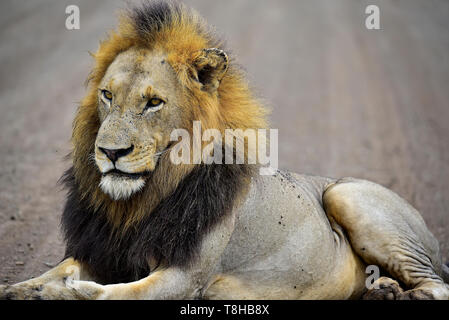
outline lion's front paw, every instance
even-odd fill
[[[23,282],[18,284],[0,287],[0,299],[7,300],[60,300],[83,299],[83,296],[78,293],[75,289],[66,286],[62,283],[51,282],[49,283],[43,283],[31,280],[32,281]]]
[[[40,292],[42,291],[43,285],[16,286],[18,285],[9,285],[7,286],[0,286],[0,300],[41,300]]]
[[[42,283],[36,280],[32,280],[13,285],[0,286],[0,300],[74,300],[97,299],[104,293],[103,286],[97,284],[93,282],[83,281],[68,281],[64,279],[61,281],[51,281],[46,283]]]

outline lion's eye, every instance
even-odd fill
[[[152,105],[150,106],[157,106],[162,103],[162,100],[157,98],[153,98],[148,102]]]
[[[144,112],[148,110],[148,111],[153,112],[160,110],[164,104],[164,101],[161,99],[157,98],[153,98],[149,100],[148,101],[144,109]]]
[[[113,97],[111,92],[106,90],[102,90],[101,92],[104,99],[108,101],[109,103],[112,99],[112,97]]]

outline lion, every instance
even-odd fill
[[[171,163],[169,154],[174,144],[169,134],[180,127],[192,133],[192,121],[201,121],[203,128],[226,129],[267,129],[267,111],[262,102],[253,94],[242,69],[228,53],[212,28],[193,10],[173,2],[146,2],[123,13],[117,30],[111,33],[94,55],[95,65],[89,76],[88,93],[80,104],[73,125],[73,166],[62,176],[69,193],[62,216],[62,226],[66,243],[65,257],[59,265],[40,276],[14,285],[0,287],[0,297],[10,299],[360,299],[449,299],[449,268],[442,263],[438,243],[417,211],[396,193],[373,182],[352,178],[337,179],[299,174],[278,170],[272,175],[258,175],[259,164]],[[368,286],[366,270],[369,265],[377,266],[383,275]]]

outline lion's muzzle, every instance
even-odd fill
[[[99,187],[114,200],[123,200],[128,198],[135,193],[139,191],[144,187],[147,175],[150,170],[147,165],[143,165],[138,163],[135,159],[140,157],[136,154],[134,144],[127,148],[121,148],[117,149],[107,148],[97,145],[95,154],[96,164],[103,175],[102,175]]]

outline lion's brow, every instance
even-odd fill
[[[153,93],[154,90],[152,86],[150,85],[146,88],[145,92],[145,96],[147,97],[151,97]]]

